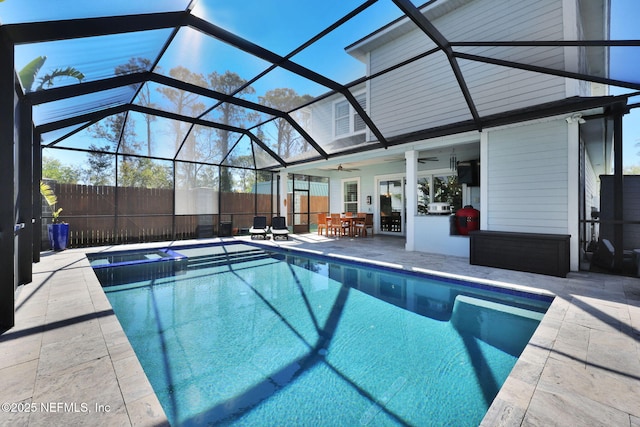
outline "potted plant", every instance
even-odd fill
[[[40,183],[40,192],[51,209],[52,213],[52,224],[48,224],[48,232],[51,248],[55,251],[61,251],[67,248],[69,233],[69,224],[59,221],[59,218],[62,208],[56,208],[57,198],[51,186],[42,181]]]

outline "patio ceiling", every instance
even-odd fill
[[[246,158],[252,159],[251,168],[272,169],[399,144],[419,138],[471,130],[524,117],[522,110],[491,117],[478,110],[460,63],[464,61],[496,65],[615,86],[622,93],[632,94],[640,90],[637,69],[640,29],[625,33],[613,31],[618,22],[599,22],[585,40],[459,40],[434,24],[434,18],[470,0],[432,0],[424,4],[408,0],[334,0],[300,4],[294,0],[221,1],[217,0],[115,0],[108,2],[75,2],[59,0],[54,8],[45,0],[6,0],[0,4],[0,30],[14,46],[15,65],[18,76],[35,58],[45,57],[36,77],[56,76],[52,85],[36,90],[37,85],[21,80],[25,98],[33,107],[34,124],[43,146],[90,151],[99,145],[103,151],[161,159],[247,167]],[[444,54],[461,95],[459,108],[468,111],[469,120],[443,129],[429,128],[407,135],[385,135],[356,98],[356,91],[367,81],[388,72],[396,71],[425,56]],[[369,128],[372,140],[337,146],[311,125],[307,111],[329,97],[346,100]],[[416,28],[425,34],[425,49],[405,62],[367,77],[361,42],[375,43]],[[500,49],[515,46],[537,49],[578,46],[586,50],[592,64],[602,63],[603,58],[611,58],[611,70],[588,67],[588,75],[569,68],[546,68],[499,55]],[[94,126],[120,126],[118,141],[97,141]],[[226,144],[217,146],[218,152],[205,156],[197,149],[198,140],[221,139],[223,134]],[[602,13],[592,8],[602,2],[578,1],[585,20],[595,20]],[[64,70],[81,72],[81,78],[70,76]],[[611,0],[613,8],[624,5],[622,0]],[[625,34],[625,39],[611,39],[613,34]],[[493,52],[491,57],[478,52]]]

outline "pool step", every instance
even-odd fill
[[[249,250],[236,252],[220,253],[197,256],[188,258],[187,270],[191,270],[198,269],[216,267],[238,263],[265,259],[272,258],[262,250],[256,249],[254,250]]]
[[[451,319],[451,323],[463,337],[471,336],[481,340],[514,356],[519,356],[533,334],[544,314],[542,313],[469,296],[459,294],[455,299]]]

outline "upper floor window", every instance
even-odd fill
[[[355,133],[359,133],[364,131],[366,127],[365,123],[348,101],[344,100],[335,104],[334,109],[335,133],[335,137],[347,136]],[[354,97],[359,105],[366,111],[366,93],[360,93]]]

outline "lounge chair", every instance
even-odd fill
[[[252,240],[258,237],[262,237],[264,239],[268,238],[267,234],[269,230],[267,224],[267,220],[265,216],[255,216],[253,222],[253,226],[249,230],[250,235]]]
[[[288,240],[289,231],[286,225],[286,218],[281,216],[277,216],[272,218],[272,222],[271,231],[274,240],[281,238]]]
[[[607,239],[600,239],[598,242],[597,248],[591,261],[593,265],[609,270],[614,270],[615,266],[615,249],[612,243]],[[633,251],[625,250],[623,252],[623,268],[633,263]]]

